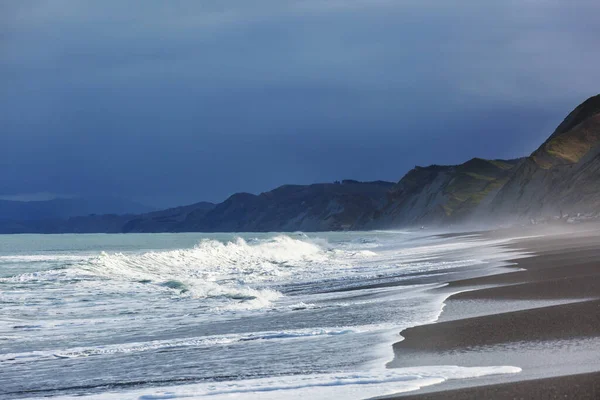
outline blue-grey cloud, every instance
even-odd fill
[[[596,52],[600,30],[595,18],[600,10],[598,2],[582,0],[567,3],[553,0],[509,1],[505,2],[382,0],[132,1],[81,2],[74,0],[51,1],[25,0],[0,5],[0,87],[0,195],[47,192],[90,195],[107,193],[142,199],[161,205],[202,200],[218,200],[235,191],[259,192],[283,183],[306,183],[344,178],[397,180],[411,166],[432,163],[457,163],[474,156],[515,157],[534,149],[575,104],[600,91],[600,53]]]

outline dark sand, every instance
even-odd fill
[[[546,236],[516,239],[505,245],[534,255],[514,261],[513,271],[503,274],[455,280],[442,290],[452,293],[463,291],[450,297],[438,323],[411,328],[400,333],[406,339],[394,345],[395,359],[387,366],[392,368],[426,365],[493,366],[508,365],[522,368],[522,373],[488,376],[480,378],[449,381],[411,393],[397,395],[390,398],[416,399],[600,399],[600,299],[600,225],[587,225],[559,228],[551,234],[544,232],[545,227],[531,228],[524,234],[518,231],[490,232],[482,235],[491,238],[511,237],[541,234]],[[560,228],[568,232],[557,233]]]
[[[428,393],[420,395],[400,397],[405,400],[433,400],[440,399],[453,400],[470,399],[519,400],[539,399],[552,400],[565,399],[596,400],[600,399],[600,371],[586,374],[572,375],[499,384],[444,391],[443,393]]]

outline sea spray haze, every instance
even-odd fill
[[[444,295],[430,291],[446,279],[468,270],[492,271],[509,253],[497,242],[467,238],[457,241],[416,232],[391,232],[300,234],[146,234],[114,235],[3,236],[0,241],[0,277],[2,308],[1,355],[3,383],[0,396],[8,398],[88,396],[103,398],[136,398],[144,395],[195,396],[257,398],[329,397],[334,394],[356,398],[408,390],[448,379],[518,371],[514,367],[492,366],[483,368],[435,367],[389,370],[384,365],[392,358],[391,345],[402,328],[433,321],[439,316]]]

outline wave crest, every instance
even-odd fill
[[[172,295],[196,298],[208,298],[221,300],[217,308],[251,309],[266,307],[282,295],[269,287],[288,281],[292,276],[296,282],[305,279],[322,279],[331,269],[351,265],[353,259],[370,257],[376,253],[367,250],[353,251],[331,248],[326,240],[310,239],[305,236],[291,237],[284,234],[270,238],[248,240],[238,237],[226,242],[206,238],[192,248],[163,251],[153,251],[134,253],[102,253],[68,264],[68,268],[49,270],[23,274],[3,279],[14,282],[37,282],[46,284],[51,282],[74,283],[95,287],[101,279],[103,290],[114,292],[146,291],[161,291]]]
[[[273,301],[281,297],[281,293],[268,288],[254,288],[249,286],[263,286],[280,281],[298,269],[309,269],[330,261],[336,255],[314,242],[296,239],[284,235],[262,240],[245,240],[239,237],[227,242],[205,239],[193,248],[167,251],[156,251],[134,254],[115,253],[109,254],[104,252],[78,267],[85,273],[108,279],[140,283],[175,292],[179,295],[197,298],[219,298],[225,301],[225,305],[218,308],[235,309],[249,309],[266,307]]]

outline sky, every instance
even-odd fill
[[[235,192],[259,193],[286,183],[304,184],[345,179],[397,181],[415,165],[461,163],[473,157],[512,158],[527,155],[543,142],[573,108],[587,98],[600,92],[600,2],[593,0],[455,0],[209,0],[116,0],[90,1],[68,0],[0,0],[0,198],[21,198],[45,196],[119,196],[162,208],[204,200],[219,202]]]

